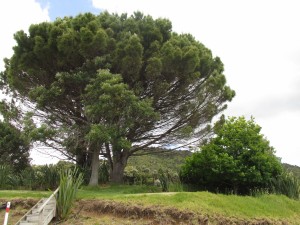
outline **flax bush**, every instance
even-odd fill
[[[55,165],[49,164],[51,165],[45,165],[40,168],[40,172],[41,171],[43,175],[43,179],[42,183],[45,189],[49,189],[54,190],[56,189],[59,183],[59,171],[57,166]]]
[[[8,187],[9,183],[9,180],[11,174],[12,176],[12,171],[10,166],[8,165],[0,165],[0,189],[3,189]]]
[[[300,198],[300,181],[292,172],[284,171],[277,179],[273,179],[271,185],[274,193],[281,194],[285,195],[290,198],[297,199],[299,200]]]
[[[158,172],[159,176],[159,180],[161,184],[162,187],[162,191],[165,192],[169,192],[170,180],[169,176],[168,171],[165,172],[161,169],[160,168]]]
[[[21,171],[19,175],[20,175],[22,183],[23,188],[31,190],[35,188],[36,188],[37,184],[35,173],[33,167],[29,167],[22,171]]]
[[[83,174],[78,172],[77,168],[73,169],[68,169],[63,171],[62,169],[60,172],[60,178],[59,191],[56,197],[57,205],[57,215],[59,219],[64,220],[67,218],[71,211],[71,208],[73,204],[76,197],[77,192],[79,188],[83,182]]]

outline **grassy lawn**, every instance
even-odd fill
[[[300,218],[300,201],[290,199],[284,196],[274,195],[263,195],[259,197],[240,196],[232,195],[214,194],[207,192],[198,192],[158,193],[159,189],[154,187],[138,186],[127,186],[106,186],[93,188],[87,187],[83,187],[78,193],[78,198],[86,200],[93,199],[101,199],[119,201],[125,203],[136,204],[146,206],[173,207],[182,210],[188,210],[197,213],[212,215],[218,215],[228,217],[234,217],[243,219],[264,218],[287,221],[292,224],[299,224]],[[0,191],[0,198],[10,199],[17,198],[40,198],[49,196],[52,193],[48,191]]]
[[[231,195],[215,194],[207,192],[189,192],[167,193],[146,193],[147,188],[125,186],[121,187],[87,188],[82,189],[78,194],[78,199],[105,199],[145,205],[156,205],[168,207],[175,207],[182,210],[190,210],[194,212],[199,212],[203,214],[216,214],[233,217],[244,218],[264,218],[283,219],[293,221],[300,221],[300,201],[290,199],[285,196],[277,195],[264,195],[257,197]],[[150,192],[154,192],[153,188]]]
[[[5,199],[22,198],[36,198],[38,199],[48,197],[51,195],[52,191],[38,191],[20,190],[0,190],[0,199]]]

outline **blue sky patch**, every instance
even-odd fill
[[[62,18],[66,16],[75,16],[81,13],[90,12],[94,14],[98,14],[102,11],[93,7],[92,2],[91,0],[36,0],[44,9],[47,5],[48,6],[49,14],[51,21],[54,21],[57,17],[61,17]]]

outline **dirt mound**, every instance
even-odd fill
[[[149,207],[145,206],[128,204],[112,201],[90,200],[92,201],[81,200],[77,204],[81,206],[84,212],[93,212],[99,214],[111,214],[115,216],[134,219],[138,219],[142,218],[147,220],[151,220],[152,222],[146,224],[193,224],[197,219],[197,224],[207,224],[208,219],[204,216],[200,216],[188,211],[181,211],[174,208]]]

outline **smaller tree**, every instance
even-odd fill
[[[127,159],[135,152],[132,149],[132,142],[130,136],[130,132],[135,131],[145,131],[155,123],[159,118],[159,114],[151,107],[152,99],[140,99],[135,95],[133,91],[129,89],[128,85],[122,82],[122,76],[110,73],[108,70],[99,70],[97,76],[90,85],[86,86],[86,92],[84,101],[85,105],[85,112],[91,126],[86,138],[93,153],[92,170],[90,185],[98,185],[99,154],[107,158],[110,166],[110,178],[113,183],[123,183],[123,178],[124,170],[127,164]]]
[[[0,163],[1,165],[5,164],[10,165],[15,172],[19,172],[29,166],[30,159],[29,158],[29,151],[30,147],[28,141],[27,142],[25,138],[23,138],[21,132],[16,128],[7,122],[0,122]]]
[[[218,127],[215,131],[216,135],[209,143],[201,147],[200,151],[195,153],[187,159],[181,170],[181,177],[184,182],[196,185],[204,189],[212,191],[229,192],[233,192],[241,194],[249,194],[251,190],[265,188],[269,187],[272,179],[278,177],[282,172],[282,166],[275,154],[274,147],[270,147],[269,143],[260,132],[262,128],[255,123],[253,118],[248,121],[243,117],[230,117],[223,125]]]

